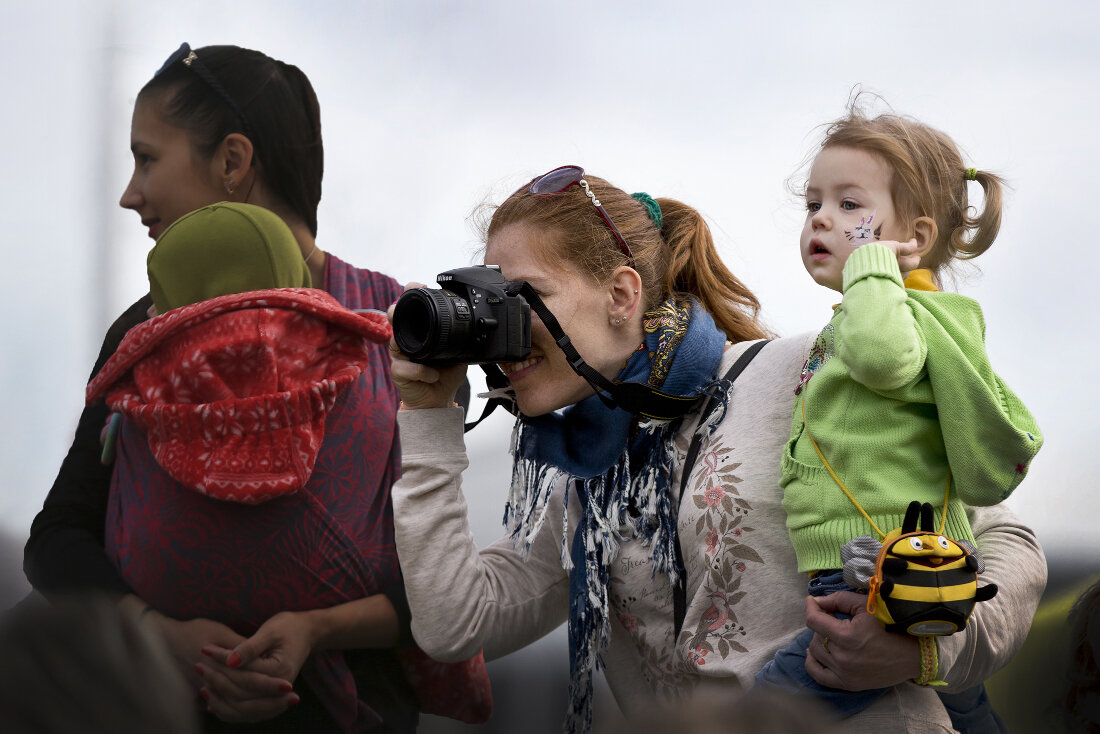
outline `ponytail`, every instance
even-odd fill
[[[643,305],[648,311],[674,296],[690,296],[700,303],[731,342],[760,339],[769,336],[759,322],[759,300],[724,265],[718,255],[709,227],[698,211],[674,199],[657,199],[658,210],[641,202],[650,196],[635,198],[601,178],[586,174],[585,179],[633,252],[633,268],[641,275]],[[605,282],[617,267],[629,264],[608,227],[594,215],[592,204],[579,187],[551,196],[534,195],[522,187],[496,208],[485,231],[485,241],[502,228],[517,221],[558,235],[548,245],[553,250],[545,253],[549,262],[568,262],[597,283]]]
[[[969,207],[962,214],[962,223],[951,232],[951,246],[959,259],[971,259],[985,252],[993,243],[999,232],[1001,222],[1004,181],[997,175],[980,170],[973,173],[972,179],[978,183],[983,190],[984,204],[980,213],[973,217],[974,207]]]
[[[768,335],[758,321],[760,304],[756,296],[737,278],[728,269],[718,255],[709,226],[698,211],[674,199],[658,199],[663,217],[662,234],[669,252],[667,269],[664,277],[663,290],[666,297],[675,294],[689,295],[696,299],[711,316],[730,341],[737,342],[764,338]]]

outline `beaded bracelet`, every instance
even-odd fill
[[[935,638],[931,636],[918,636],[921,655],[921,676],[912,680],[918,685],[927,686],[946,686],[946,682],[937,679],[938,673],[938,646]]]

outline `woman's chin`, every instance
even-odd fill
[[[523,417],[532,418],[552,412],[554,408],[547,407],[542,401],[525,399],[517,393],[516,400],[516,404],[519,411]]]
[[[534,417],[547,414],[571,406],[593,395],[595,391],[580,379],[580,384],[576,386],[570,386],[568,390],[552,390],[542,384],[540,388],[526,389],[522,385],[514,387],[517,409],[526,417]]]

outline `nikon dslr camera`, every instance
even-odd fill
[[[524,283],[505,281],[497,266],[471,266],[447,271],[436,277],[441,289],[419,288],[405,292],[396,303],[392,324],[395,343],[414,362],[440,366],[458,364],[513,362],[525,360],[531,349],[531,324],[530,305],[518,294]]]

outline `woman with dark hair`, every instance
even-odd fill
[[[211,714],[203,717],[207,731],[221,730],[234,722],[267,721],[264,731],[412,731],[416,727],[418,705],[435,712],[422,689],[407,681],[394,646],[412,643],[394,544],[389,490],[397,474],[399,451],[395,418],[398,403],[383,347],[368,343],[370,380],[362,376],[355,390],[358,414],[369,426],[371,440],[346,447],[341,464],[319,480],[346,484],[348,500],[371,512],[369,542],[346,543],[350,531],[333,525],[327,532],[364,557],[374,594],[328,608],[306,610],[297,605],[292,586],[259,588],[247,564],[218,562],[248,547],[259,564],[266,544],[293,540],[294,525],[266,528],[242,513],[233,538],[227,538],[196,517],[164,510],[139,516],[142,533],[127,532],[134,519],[109,502],[112,467],[100,463],[100,436],[109,412],[101,398],[84,409],[74,440],[42,509],[34,521],[25,554],[25,571],[33,586],[48,597],[89,590],[112,594],[123,608],[154,622]],[[323,162],[319,106],[310,82],[298,68],[254,51],[226,45],[194,49],[184,43],[138,93],[130,135],[135,168],[119,204],[136,212],[154,240],[182,215],[224,200],[258,205],[277,214],[290,229],[312,281],[348,309],[384,309],[402,292],[399,284],[388,276],[356,268],[319,249],[316,240]],[[315,652],[340,649],[356,680],[350,703],[337,716],[332,692],[309,685],[317,676],[298,677]],[[150,295],[133,304],[109,329],[92,375],[97,375],[129,330],[150,316]],[[247,630],[228,627],[260,593],[286,610]],[[469,668],[485,684],[483,664],[477,655]],[[152,563],[167,563],[167,573],[150,573]],[[137,585],[160,605],[149,605]],[[423,657],[415,665],[435,665]]]

